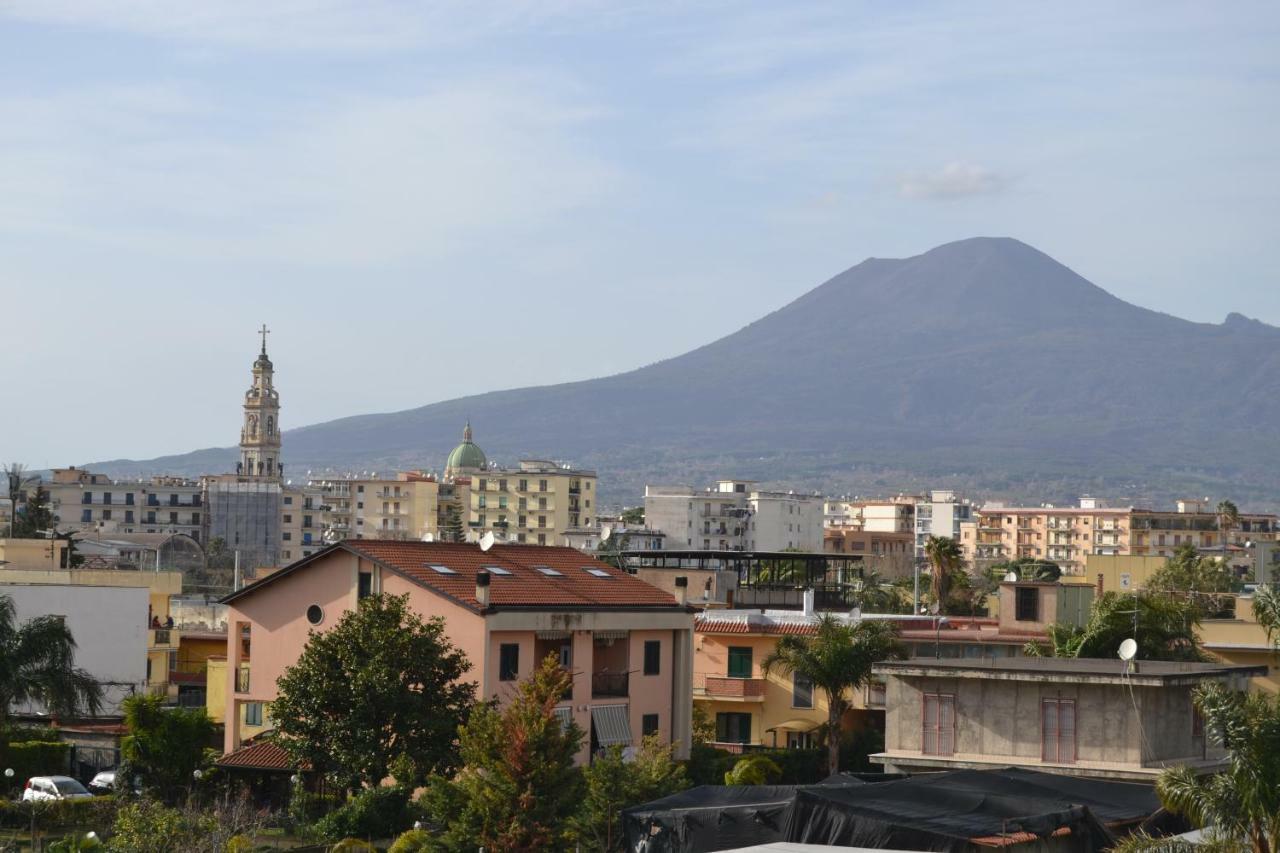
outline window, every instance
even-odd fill
[[[112,504],[113,501],[111,492],[104,492],[103,495],[102,503],[108,505]]]
[[[358,599],[362,599],[372,595],[372,572],[359,572],[358,577]]]
[[[728,677],[741,678],[750,678],[752,674],[752,657],[753,651],[751,647],[729,647],[728,652]]]
[[[134,505],[135,501],[135,496],[133,492],[129,492],[125,494],[125,504],[130,506]]]
[[[951,694],[925,693],[922,697],[922,754],[948,756],[954,754],[955,726],[955,696]]]
[[[813,709],[813,684],[808,678],[798,673],[793,673],[793,699],[792,704],[794,708]]]
[[[537,545],[546,545],[546,538],[545,534],[538,534],[537,539]]]
[[[101,516],[102,520],[111,520],[112,514],[112,510],[106,509],[108,510],[103,510]]]
[[[487,490],[487,480],[481,477],[478,481],[478,491],[482,492]],[[482,504],[483,506],[483,497],[481,497]]]
[[[1016,587],[1015,616],[1016,621],[1039,621],[1039,590],[1034,587]]]
[[[643,675],[660,675],[660,662],[661,642],[657,640],[644,641],[644,652]]]
[[[85,491],[87,492],[82,493],[82,504],[92,504],[92,492]]]
[[[655,713],[653,714],[644,714],[642,717],[642,736],[647,737],[658,733],[659,729],[659,715]]]
[[[562,573],[557,570],[546,566],[538,565],[533,567],[535,570],[544,575],[554,577],[559,577],[563,576]]]
[[[539,481],[539,492],[546,492],[548,488],[548,482],[545,478]]]
[[[248,726],[263,726],[263,703],[259,702],[251,702],[245,704],[245,724]]]
[[[520,479],[518,482],[518,491],[528,491],[528,479]]]
[[[191,521],[192,525],[198,525],[200,522],[200,514],[192,512],[191,517]]]
[[[323,620],[323,610],[319,605],[313,604],[307,608],[306,615],[308,622],[314,625],[320,624]]]
[[[169,524],[178,524],[178,512],[169,512]]]
[[[291,536],[292,536],[291,532],[283,532],[282,537],[283,541],[291,541]]]
[[[283,501],[284,505],[288,506],[292,505],[293,500],[291,496],[284,496]]]
[[[511,575],[511,572],[505,568],[494,565],[487,565],[482,567],[493,575],[506,576]]]
[[[292,516],[289,514],[284,514],[282,519],[284,524],[292,524]]]
[[[457,573],[454,570],[442,564],[429,564],[428,567],[438,574],[445,575],[453,575]]]
[[[125,519],[126,523],[134,523],[134,514],[133,510],[126,510],[125,515]]]
[[[82,509],[81,522],[88,522],[92,521],[92,509]]]
[[[540,515],[538,518],[538,528],[546,528],[546,516]]]
[[[751,713],[716,713],[716,738],[719,743],[751,743]]]
[[[1074,764],[1076,759],[1076,734],[1075,701],[1064,699],[1043,699],[1041,703],[1042,729],[1042,761],[1055,763]]]
[[[519,645],[514,643],[505,643],[500,645],[499,681],[516,681],[519,676]]]

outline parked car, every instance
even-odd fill
[[[117,777],[117,773],[115,769],[111,769],[102,771],[96,774],[88,784],[89,791],[94,794],[103,795],[114,793]]]
[[[71,777],[61,776],[37,776],[29,779],[26,783],[22,797],[22,801],[43,801],[85,799],[93,796],[81,783]]]

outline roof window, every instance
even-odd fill
[[[428,564],[428,567],[437,573],[443,575],[456,575],[457,572],[447,566],[440,564]]]
[[[508,576],[512,574],[509,570],[498,566],[490,565],[482,566],[482,568],[494,575]]]
[[[587,566],[589,567],[583,567],[586,572],[596,577],[608,579],[614,577],[607,571],[599,568]]]
[[[533,568],[544,575],[554,577],[560,577],[564,575],[562,573],[554,569],[544,565],[533,566]]]

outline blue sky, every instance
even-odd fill
[[[10,412],[0,419],[0,457],[39,466],[157,455],[234,442],[259,323],[269,324],[286,428],[351,414],[400,409],[468,393],[605,375],[677,354],[739,328],[868,256],[901,257],[968,235],[1010,235],[1031,243],[1126,300],[1198,321],[1219,322],[1232,309],[1280,325],[1280,8],[1272,3],[714,3],[539,2],[434,4],[290,0],[193,4],[155,0],[0,0],[0,309]]]

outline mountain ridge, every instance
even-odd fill
[[[284,459],[295,477],[307,469],[439,468],[468,416],[489,456],[511,462],[518,453],[557,457],[596,466],[610,495],[635,501],[645,480],[703,481],[719,473],[839,491],[873,487],[857,466],[907,480],[946,469],[949,460],[971,460],[965,487],[1005,493],[1024,487],[1052,490],[1039,499],[1063,500],[1073,491],[1125,490],[1159,500],[1188,488],[1233,488],[1273,500],[1257,469],[1280,463],[1280,329],[1233,312],[1220,325],[1194,322],[1125,302],[1024,242],[986,237],[955,241],[906,259],[868,258],[740,329],[688,352],[610,376],[560,384],[493,391],[395,412],[355,415],[284,431]],[[86,466],[109,474],[195,473],[198,466],[233,464],[235,448],[212,448],[147,461],[114,460]]]

